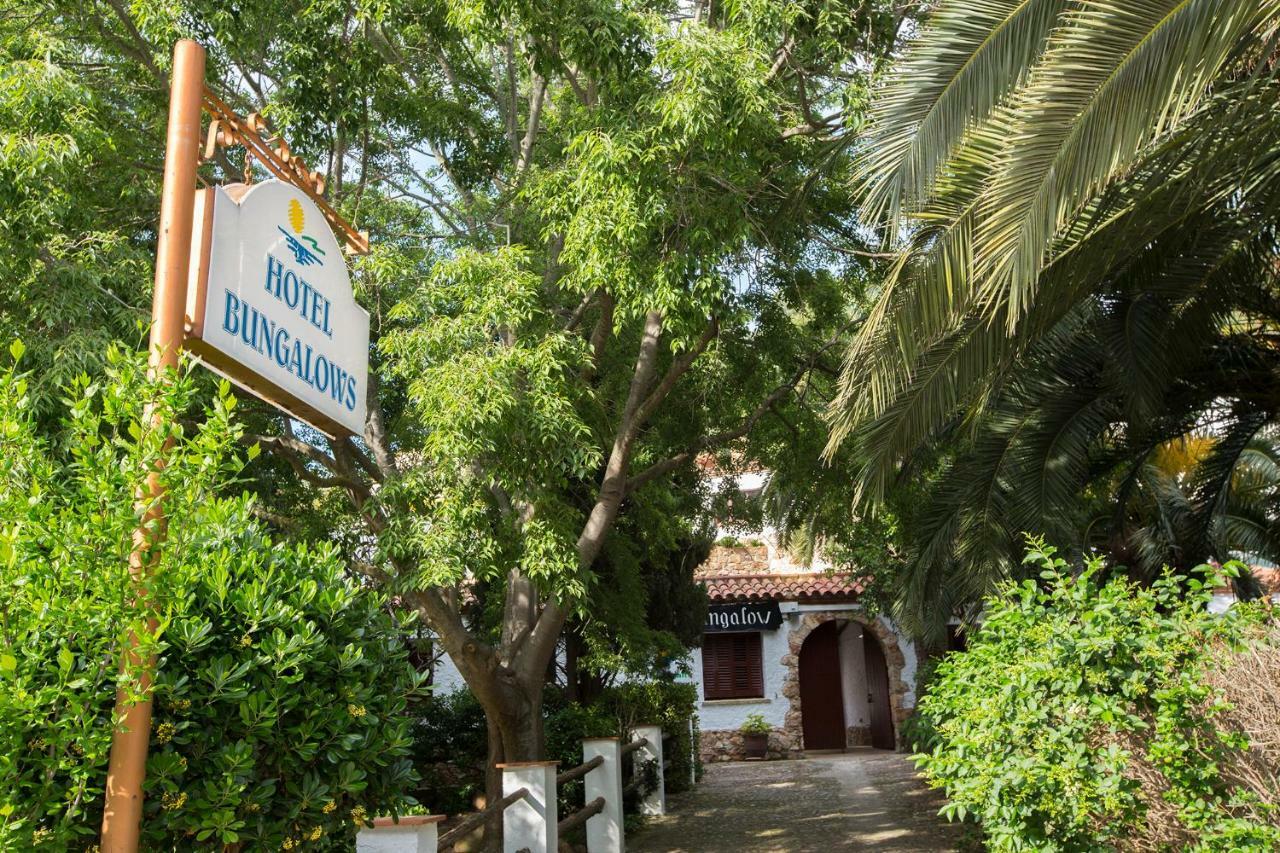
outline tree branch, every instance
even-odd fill
[[[645,484],[677,469],[696,458],[699,453],[746,436],[762,416],[795,388],[811,368],[811,363],[806,363],[785,382],[778,386],[735,428],[702,438],[685,450],[673,456],[655,463],[626,481],[625,494],[630,494]]]
[[[374,460],[382,475],[379,480],[384,481],[392,477],[397,473],[395,459],[387,437],[385,419],[379,396],[380,381],[375,370],[370,370],[367,391],[367,416],[365,432],[365,440],[374,455]]]
[[[319,488],[344,488],[353,489],[367,495],[369,487],[353,478],[343,475],[338,461],[305,442],[290,436],[278,436],[245,434],[240,437],[240,442],[248,446],[255,444],[285,460],[299,477]],[[321,475],[307,466],[308,461],[329,470],[330,475]]]
[[[167,83],[166,76],[155,63],[151,46],[137,27],[127,9],[121,0],[106,0],[107,4],[113,11],[122,24],[129,35],[134,45],[134,49],[130,50],[124,48],[143,64],[162,87]]]
[[[703,334],[693,347],[678,356],[657,386],[641,406],[635,419],[634,429],[638,430],[652,415],[665,399],[679,380],[718,334],[718,319],[712,316]]]
[[[530,100],[528,123],[524,137],[521,141],[516,165],[518,177],[516,182],[518,186],[531,164],[533,148],[540,127],[540,115],[547,90],[547,80],[535,72]]]
[[[585,378],[590,379],[594,377],[600,366],[608,340],[613,328],[615,301],[607,291],[599,290],[601,312],[593,329],[590,339],[590,343],[592,354],[592,364]]]

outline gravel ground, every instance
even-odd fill
[[[708,766],[703,780],[693,792],[668,798],[668,814],[651,822],[626,842],[630,853],[710,853],[732,851],[803,853],[839,850],[874,850],[880,853],[918,853],[955,850],[961,833],[936,814],[942,800],[924,786],[907,756],[868,749],[788,761],[722,763]]]

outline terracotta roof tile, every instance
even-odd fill
[[[1252,574],[1258,582],[1264,593],[1271,594],[1276,594],[1280,593],[1280,568],[1252,567]]]
[[[1264,596],[1280,595],[1280,568],[1256,566],[1251,566],[1250,571],[1258,583]],[[1213,592],[1223,594],[1233,594],[1233,588],[1228,585],[1216,588]]]
[[[865,584],[851,573],[835,573],[809,572],[807,573],[779,574],[764,573],[707,577],[701,580],[712,602],[772,600],[823,600],[856,598],[864,589]]]

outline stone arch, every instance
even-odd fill
[[[887,627],[882,620],[856,611],[833,610],[801,612],[797,623],[791,627],[788,637],[788,652],[781,661],[785,674],[781,694],[790,702],[785,716],[783,741],[787,744],[789,755],[798,756],[803,754],[803,732],[799,677],[799,654],[805,640],[814,629],[825,622],[840,620],[857,622],[879,642],[884,653],[890,684],[890,706],[896,737],[901,744],[902,727],[909,713],[903,702],[908,689],[904,681],[905,658],[896,634]]]

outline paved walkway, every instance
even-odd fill
[[[954,850],[959,837],[958,829],[936,815],[941,800],[920,781],[908,756],[869,749],[789,761],[739,762],[709,765],[697,790],[668,798],[668,815],[651,820],[645,828],[627,840],[630,853],[740,853],[814,853],[841,850],[872,850],[882,853],[931,853]]]

